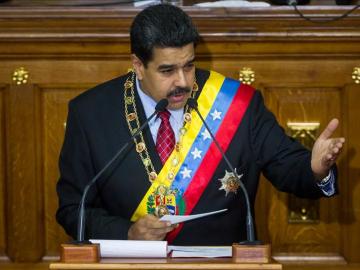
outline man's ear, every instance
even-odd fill
[[[133,68],[136,74],[136,76],[138,80],[142,80],[143,79],[144,71],[144,66],[142,62],[135,54],[131,54],[131,57]]]

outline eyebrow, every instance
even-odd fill
[[[176,65],[170,65],[165,64],[158,66],[157,70],[158,69],[159,70],[170,69],[176,67]],[[184,66],[188,65],[189,64],[194,62],[195,61],[195,57],[192,58],[192,59],[186,62]]]

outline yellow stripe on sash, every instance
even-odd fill
[[[160,185],[163,185],[169,188],[172,182],[168,177],[169,172],[173,172],[173,180],[178,172],[194,141],[200,131],[203,124],[194,110],[191,114],[192,118],[191,122],[185,125],[186,132],[182,139],[182,146],[180,152],[177,154],[175,148],[161,170],[158,176],[152,184],[142,199],[131,219],[132,223],[136,221],[147,214],[147,205],[148,197],[153,194]],[[210,110],[225,79],[225,77],[211,70],[210,75],[203,88],[198,99],[198,108],[205,120]],[[179,159],[178,165],[174,166],[171,162],[175,156]]]

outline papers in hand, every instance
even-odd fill
[[[195,219],[201,218],[207,216],[216,214],[221,213],[227,211],[227,209],[223,209],[221,210],[210,212],[200,214],[192,215],[165,215],[161,218],[159,219],[162,221],[169,221],[172,223],[170,224],[175,224],[188,221]]]
[[[127,240],[107,240],[91,239],[90,242],[100,244],[100,256],[103,258],[109,257],[116,258],[122,257],[133,258],[141,258],[139,257],[148,258],[165,258],[167,255],[167,241],[149,241]]]

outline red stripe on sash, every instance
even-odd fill
[[[236,94],[216,135],[215,136],[224,152],[226,152],[229,145],[240,124],[254,93],[254,89],[246,84],[241,84]],[[212,142],[192,181],[189,185],[183,196],[186,203],[186,210],[185,214],[187,215],[191,213],[211,179],[222,158],[221,154],[217,148],[214,142]],[[167,241],[171,244],[182,228],[184,223],[182,223],[175,229],[167,234]]]

